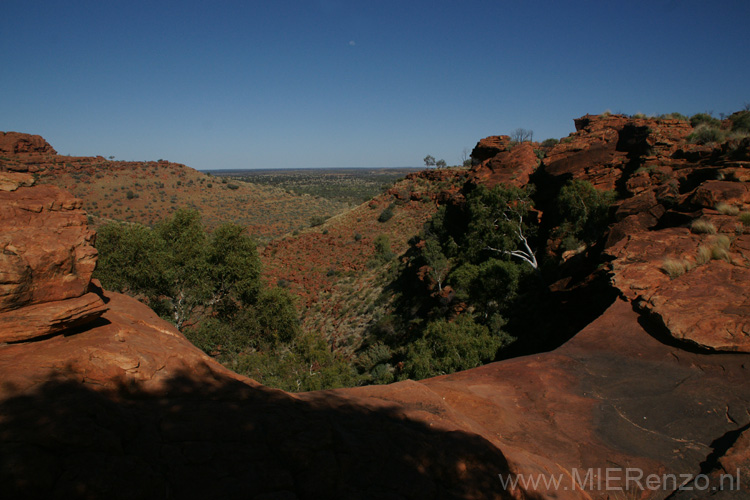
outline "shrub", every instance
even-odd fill
[[[363,236],[359,233],[355,233],[354,236],[354,241],[358,242],[361,241],[362,237]]]
[[[391,260],[395,257],[395,253],[391,249],[391,243],[389,238],[385,235],[381,234],[375,238],[374,244],[376,255],[379,259],[386,262]]]
[[[240,355],[231,367],[236,372],[250,377],[267,386],[293,392],[318,390],[345,387],[355,385],[356,374],[350,365],[330,350],[330,346],[322,336],[311,333],[298,336],[292,344],[245,355]]]
[[[544,140],[541,144],[542,147],[547,148],[551,148],[558,144],[560,140],[553,138],[549,138]]]
[[[227,184],[227,188],[231,189],[232,190],[236,190],[240,187],[236,184],[231,183]]]
[[[731,245],[731,241],[728,237],[724,235],[720,235],[714,242],[711,247],[711,256],[713,260],[726,260],[727,262],[731,262],[731,259],[729,255],[729,249]]]
[[[683,259],[666,258],[663,263],[661,269],[672,279],[680,276],[690,269],[690,265],[688,261]]]
[[[393,211],[394,204],[391,204],[382,211],[378,217],[378,222],[384,223],[391,219],[394,215],[394,209]]]
[[[715,226],[709,221],[704,219],[697,219],[692,222],[690,228],[692,233],[697,234],[716,234],[717,230]]]
[[[750,212],[743,212],[739,214],[739,219],[745,227],[746,226],[750,226]]]
[[[739,214],[739,208],[736,206],[728,204],[724,202],[720,202],[722,203],[717,204],[715,208],[720,213],[726,215],[735,216]]]
[[[732,122],[732,131],[743,131],[750,132],[750,111],[742,111],[734,114],[730,117]]]
[[[328,219],[324,216],[320,215],[316,215],[310,218],[310,226],[312,227],[316,227],[320,226],[325,223],[325,221]]]
[[[674,113],[664,114],[660,115],[659,118],[664,119],[675,119],[685,121],[689,121],[688,117],[678,112],[672,112]]]
[[[725,137],[724,132],[717,127],[709,124],[704,123],[697,126],[694,130],[688,137],[688,142],[695,144],[706,144],[723,141]]]
[[[405,374],[411,378],[420,379],[432,376],[446,374],[461,370],[469,369],[494,360],[498,350],[511,342],[512,338],[502,332],[492,333],[487,326],[475,323],[473,319],[467,315],[462,315],[456,321],[451,322],[441,319],[427,325],[423,336],[408,347],[404,368]]]
[[[699,125],[703,124],[711,126],[718,128],[721,124],[720,120],[717,119],[706,113],[698,113],[690,117],[690,122],[692,127],[696,127]]]
[[[609,208],[615,198],[615,193],[610,191],[600,191],[587,181],[574,180],[568,182],[561,190],[557,199],[557,207],[562,219],[559,234],[564,240],[567,236],[572,236],[576,239],[586,243],[595,243],[602,235],[608,226],[609,216]]]
[[[131,200],[135,198],[135,195],[133,191],[132,190],[128,190],[126,194],[126,198],[129,200]]]

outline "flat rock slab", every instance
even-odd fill
[[[567,344],[553,352],[498,362],[469,371],[426,380],[294,395],[263,387],[216,364],[145,306],[125,296],[107,293],[109,310],[79,333],[30,343],[0,346],[0,449],[0,491],[11,497],[67,497],[154,498],[169,490],[175,498],[538,498],[575,499],[607,498],[597,487],[606,469],[636,468],[647,474],[696,474],[714,449],[713,442],[750,424],[750,354],[696,354],[663,344],[644,330],[630,304],[620,300]],[[502,484],[519,477],[561,478],[559,487]],[[743,440],[726,458],[727,464],[748,473]],[[643,498],[666,498],[671,490],[647,491]]]

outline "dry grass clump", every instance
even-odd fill
[[[731,241],[726,235],[720,235],[709,245],[704,245],[699,248],[696,257],[696,265],[703,265],[712,260],[724,260],[731,263],[732,261],[729,252]]]
[[[696,265],[703,265],[709,262],[712,258],[713,253],[711,247],[707,246],[700,246],[696,258]]]
[[[720,235],[711,246],[711,256],[713,260],[724,260],[731,263],[731,259],[729,255],[729,250],[731,243],[730,239],[726,236]]]
[[[691,231],[695,234],[716,234],[717,230],[715,226],[709,221],[704,219],[698,219],[693,221],[690,227]]]
[[[691,269],[691,264],[688,260],[684,259],[678,259],[667,257],[663,262],[661,268],[671,279],[673,279],[683,274]]]
[[[715,207],[718,212],[724,215],[737,216],[739,213],[739,207],[723,202],[719,202]]]

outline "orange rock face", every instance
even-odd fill
[[[56,152],[41,136],[15,132],[0,132],[0,153],[13,155],[22,154],[30,155],[31,154],[38,154],[42,155],[51,154],[56,154]]]
[[[51,186],[29,187],[34,182],[30,175],[0,173],[0,180],[5,179],[4,190],[0,191],[0,305],[0,342],[17,341],[57,333],[99,316],[105,308],[103,301],[95,294],[89,292],[89,286],[96,263],[96,250],[92,245],[94,234],[86,225],[86,215],[80,208],[81,202],[62,190]]]
[[[525,186],[529,181],[529,177],[538,166],[540,162],[534,151],[534,144],[528,142],[512,145],[509,136],[491,136],[479,141],[472,153],[472,158],[479,163],[470,170],[469,181],[476,185],[483,185],[489,188],[502,184],[518,187]]]

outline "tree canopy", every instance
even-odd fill
[[[241,227],[233,224],[223,224],[210,235],[205,232],[198,211],[180,209],[173,217],[165,220],[152,229],[135,224],[113,223],[105,226],[98,231],[97,245],[100,255],[97,276],[107,288],[144,297],[157,312],[170,318],[179,329],[192,325],[205,313],[221,307],[226,308],[233,302],[242,305],[251,304],[256,300],[260,287],[260,263],[254,242]]]

